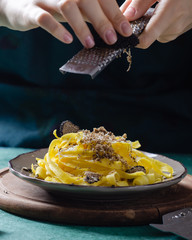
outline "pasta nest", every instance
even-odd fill
[[[172,178],[173,174],[173,168],[167,164],[148,156],[144,152],[137,150],[140,146],[139,141],[133,141],[127,140],[127,135],[119,136],[115,136],[113,133],[106,131],[104,127],[94,128],[92,132],[88,130],[83,130],[76,133],[67,133],[60,137],[57,136],[56,129],[54,132],[55,139],[51,142],[47,152],[43,158],[37,158],[37,164],[31,166],[33,176],[46,181],[68,184],[83,185],[96,186],[119,187],[152,184],[164,181],[166,179]]]

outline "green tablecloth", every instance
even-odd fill
[[[147,239],[159,239],[157,240],[176,239],[178,240],[182,238],[177,236],[170,233],[164,233],[149,226],[119,227],[101,227],[79,226],[66,225],[35,221],[24,218],[19,217],[1,210],[0,211],[0,240],[20,240],[24,239],[31,240],[73,240],[71,239],[80,240],[121,240],[128,239],[132,240],[134,239],[138,240]],[[0,148],[0,169],[4,168],[8,166],[8,161],[19,154],[26,152],[31,151],[30,149],[16,148]],[[168,156],[183,163],[188,170],[188,174],[192,174],[192,155],[185,155],[165,154]]]

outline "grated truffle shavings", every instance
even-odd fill
[[[83,130],[84,135],[82,140],[81,140],[83,144],[87,144],[91,146],[91,150],[93,150],[95,154],[94,153],[93,159],[97,161],[101,161],[101,159],[106,158],[113,162],[116,161],[120,161],[126,166],[127,166],[127,162],[118,154],[113,150],[111,143],[114,142],[125,142],[127,137],[127,136],[125,133],[124,135],[119,137],[115,137],[115,136],[112,132],[108,132],[104,127],[100,127],[98,128],[94,128],[92,132],[88,130]]]

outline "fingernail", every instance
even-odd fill
[[[117,37],[115,32],[112,30],[107,30],[105,34],[105,37],[107,41],[109,44],[113,44],[117,41]]]
[[[86,48],[90,48],[94,47],[95,43],[92,37],[91,36],[87,36],[87,38],[85,40],[85,46]]]
[[[63,37],[64,42],[67,43],[71,43],[73,40],[72,36],[67,33],[65,33]]]
[[[124,14],[127,18],[131,18],[134,17],[134,16],[136,12],[135,8],[131,7],[129,7],[124,13]]]
[[[124,22],[121,24],[121,28],[124,35],[129,36],[132,34],[132,30],[131,27],[128,22]]]

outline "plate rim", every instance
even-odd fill
[[[183,171],[177,176],[170,179],[166,179],[165,181],[152,184],[143,185],[129,186],[121,186],[117,187],[111,186],[97,186],[81,185],[69,184],[50,182],[32,177],[26,175],[14,169],[13,164],[14,161],[18,161],[21,157],[33,154],[35,154],[41,151],[45,151],[49,149],[47,148],[43,148],[35,150],[29,152],[20,154],[14,158],[10,160],[9,159],[8,165],[10,172],[21,179],[30,183],[48,190],[47,186],[57,186],[57,191],[58,191],[64,192],[64,188],[63,191],[62,191],[62,187],[69,188],[70,186],[70,189],[75,191],[75,189],[91,189],[91,192],[95,191],[101,193],[105,191],[107,191],[111,192],[111,190],[120,192],[125,191],[132,192],[136,192],[135,189],[138,192],[142,192],[148,190],[155,190],[150,188],[161,186],[158,188],[164,188],[175,184],[181,181],[187,174],[187,170],[185,166],[180,162],[163,155],[153,153],[145,152],[143,153],[150,154],[155,155],[155,156],[164,158],[167,160],[172,161],[180,165],[183,169]],[[46,187],[42,187],[42,185],[46,185]],[[165,185],[164,187],[165,183],[167,183],[166,186]],[[162,160],[157,159],[160,161]],[[35,158],[37,157],[36,155]]]

